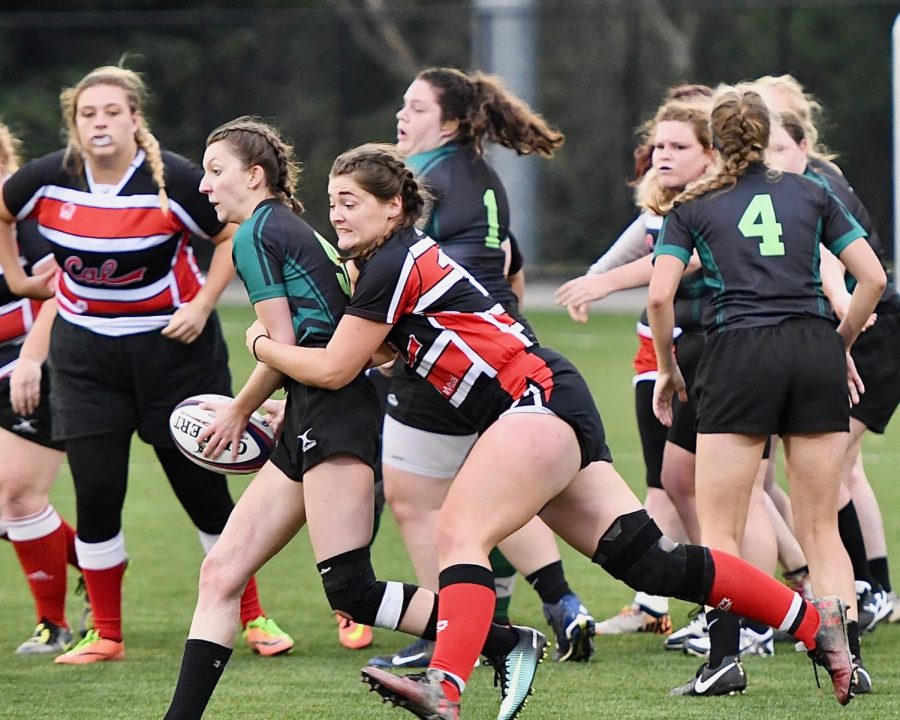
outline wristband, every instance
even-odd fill
[[[265,334],[261,334],[254,338],[251,346],[251,350],[253,357],[259,362],[263,362],[259,358],[257,354],[256,347],[257,343],[261,338],[265,338],[270,339],[270,337],[267,333]]]

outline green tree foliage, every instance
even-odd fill
[[[396,110],[415,67],[443,64],[471,69],[472,12],[469,4],[394,0],[262,0],[255,3],[194,1],[164,2],[72,2],[61,12],[58,3],[32,1],[28,13],[0,13],[0,116],[24,139],[26,156],[37,156],[60,146],[58,92],[97,65],[114,63],[128,53],[127,65],[144,73],[152,94],[148,110],[151,126],[165,146],[198,160],[208,131],[239,114],[256,114],[276,123],[292,139],[305,168],[300,187],[313,225],[327,231],[324,180],[334,155],[357,142],[394,139]],[[567,133],[567,144],[556,160],[542,165],[542,227],[530,229],[541,237],[542,263],[574,270],[586,264],[609,244],[634,213],[626,179],[631,175],[635,128],[654,111],[667,86],[684,81],[718,84],[769,74],[792,73],[820,98],[827,111],[823,137],[872,213],[886,244],[890,246],[890,30],[900,2],[797,2],[793,5],[753,0],[678,2],[671,0],[599,0],[584,2],[545,0],[537,6],[539,94],[537,109]]]

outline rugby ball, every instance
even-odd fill
[[[256,472],[264,465],[275,446],[275,437],[272,429],[257,412],[252,415],[241,437],[239,450],[236,458],[232,461],[230,446],[217,457],[204,457],[202,453],[205,445],[198,442],[197,438],[215,419],[215,411],[200,408],[201,403],[219,403],[232,401],[231,397],[215,394],[203,394],[190,397],[178,404],[172,412],[169,419],[169,429],[176,446],[188,459],[200,466],[212,471],[225,474],[248,474]]]

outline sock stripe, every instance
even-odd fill
[[[783,621],[778,629],[787,632],[793,636],[802,623],[806,611],[805,604],[799,594],[795,593],[790,607]]]

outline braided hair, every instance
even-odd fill
[[[416,79],[425,81],[435,90],[443,121],[458,120],[460,125],[455,138],[463,144],[471,144],[481,157],[485,139],[513,150],[520,155],[536,154],[549,159],[564,143],[565,138],[562,132],[548,124],[542,116],[532,111],[529,106],[506,89],[498,77],[479,72],[469,75],[455,68],[430,68],[419,73]]]
[[[297,215],[303,214],[304,209],[302,203],[294,196],[296,185],[300,175],[300,167],[294,157],[293,147],[284,140],[276,129],[259,118],[248,116],[243,116],[221,125],[210,133],[206,143],[207,147],[216,142],[224,141],[228,143],[236,155],[248,169],[258,165],[263,170],[269,192]]]
[[[334,162],[329,174],[330,178],[348,175],[364,190],[385,203],[398,196],[401,200],[401,213],[396,230],[412,227],[424,223],[430,209],[432,198],[429,192],[418,183],[412,171],[405,163],[394,145],[379,143],[368,143],[342,153]],[[376,252],[388,238],[384,238],[351,259],[366,259]]]
[[[711,178],[689,185],[675,200],[675,206],[716,190],[732,188],[751,165],[762,165],[764,151],[768,144],[771,122],[769,111],[761,96],[753,91],[738,92],[726,86],[717,96],[711,119],[713,145],[721,155],[723,165],[720,171]]]
[[[161,208],[164,214],[169,214],[169,200],[166,191],[165,168],[159,143],[150,130],[143,113],[143,108],[146,98],[146,89],[142,79],[138,73],[119,66],[103,66],[93,70],[84,77],[73,87],[64,89],[60,95],[60,100],[67,142],[63,160],[63,167],[71,176],[80,177],[84,167],[84,149],[81,145],[76,127],[77,105],[80,94],[87,88],[98,85],[108,85],[118,87],[125,91],[130,112],[137,116],[138,125],[135,135],[136,144],[146,153],[146,160],[154,182],[157,186]]]

